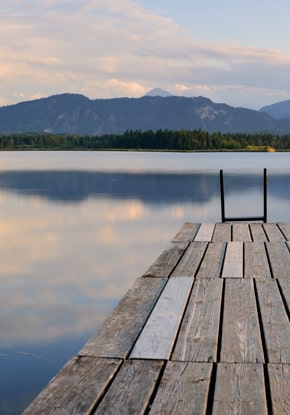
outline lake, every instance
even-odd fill
[[[290,221],[290,153],[169,153],[115,152],[1,152],[0,157],[0,282],[1,286],[0,317],[0,414],[19,414],[72,356],[77,353],[132,284],[137,277],[141,276],[166,246],[184,222],[219,222],[221,217],[220,208],[219,169],[224,169],[226,201],[226,214],[241,216],[261,215],[263,207],[263,168],[268,168],[268,222]]]

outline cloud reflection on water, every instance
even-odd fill
[[[242,173],[226,182],[227,199],[234,211],[250,199],[259,204],[257,195],[261,187],[260,179],[255,176],[245,176],[244,171],[275,165],[285,171],[279,176],[269,177],[269,220],[290,220],[288,205],[290,198],[289,154],[213,154],[86,152],[24,152],[0,152],[0,360],[2,376],[0,380],[0,408],[18,414],[59,370],[71,356],[77,352],[131,285],[151,264],[185,221],[202,222],[220,221],[219,179],[218,174],[219,168],[242,167]],[[39,355],[45,359],[33,359],[30,355]]]
[[[60,337],[94,330],[133,282],[148,266],[148,255],[151,263],[159,253],[162,244],[173,236],[172,228],[177,229],[179,225],[166,226],[164,218],[171,222],[171,214],[174,221],[183,221],[183,217],[176,215],[176,209],[184,216],[186,212],[178,206],[162,207],[153,213],[151,208],[138,200],[89,199],[80,204],[64,205],[55,206],[43,199],[28,198],[2,193],[0,205],[1,217],[0,223],[1,251],[1,266],[0,273],[1,295],[0,313],[1,317],[1,346],[6,347],[21,343],[30,344],[40,343]]]
[[[208,174],[156,174],[121,175],[115,182],[116,174],[65,172],[52,172],[29,172],[8,172],[0,174],[0,248],[1,264],[0,273],[1,295],[0,311],[1,331],[1,345],[6,347],[18,344],[37,344],[70,335],[92,332],[119,300],[135,279],[143,273],[185,221],[220,221],[220,207],[218,183],[218,175]],[[229,207],[234,210],[244,205],[242,214],[250,214],[248,200],[259,210],[261,183],[259,177],[235,176],[227,182]],[[279,189],[285,193],[285,187],[281,183],[281,175],[278,179],[279,186],[275,186],[275,197],[279,197]]]

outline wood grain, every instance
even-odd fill
[[[172,240],[172,242],[191,242],[194,238],[200,226],[200,224],[198,223],[193,223],[185,222],[181,228]]]
[[[240,363],[245,362],[249,363],[264,362],[264,358],[259,323],[255,298],[253,280],[251,279],[229,279],[225,281],[224,308],[222,334],[221,357],[221,362],[236,362]]]
[[[161,254],[148,269],[143,276],[151,277],[168,278],[174,269],[180,259],[184,253],[188,246],[188,243],[171,243]]]
[[[262,224],[258,223],[251,223],[253,224],[249,224],[250,230],[251,231],[252,239],[255,242],[264,242],[268,241],[268,240],[263,227]]]
[[[267,370],[268,370],[271,395],[273,415],[290,415],[290,364],[267,364]]]
[[[281,241],[281,242],[285,241],[285,237],[284,236],[277,225],[273,223],[264,223],[263,226],[266,233],[269,241],[272,242],[277,242]]]
[[[168,359],[170,355],[183,314],[193,281],[191,277],[171,277],[163,291],[159,299],[137,341],[129,358],[154,359]]]
[[[215,224],[213,223],[202,223],[195,237],[194,236],[194,241],[203,241],[210,242],[212,239],[213,233],[215,226]]]
[[[225,255],[224,264],[222,274],[222,278],[243,278],[243,242],[228,242]]]
[[[279,228],[283,234],[287,241],[290,241],[290,224],[289,222],[285,223],[287,222],[280,222],[277,224]]]
[[[290,363],[290,328],[289,321],[277,284],[276,280],[256,280],[257,289],[261,315],[268,357],[268,363]]]
[[[284,242],[279,241],[274,243],[270,242],[266,242],[266,247],[268,254],[271,267],[272,271],[273,277],[281,279],[283,278],[290,279],[290,254],[289,250]]]
[[[166,279],[154,278],[138,278],[132,287],[126,294],[117,306],[104,322],[103,324],[84,346],[78,354],[99,357],[116,357],[125,358],[128,354],[142,329],[147,319],[167,281]]]
[[[172,274],[173,277],[182,276],[195,276],[195,275],[200,264],[204,254],[207,247],[207,242],[192,242],[188,248],[175,269]]]
[[[270,267],[268,259],[266,252],[265,245],[263,242],[246,242],[244,245],[244,264],[245,262],[244,271],[244,277],[247,278],[271,278],[271,274]]]
[[[158,361],[142,360],[136,360],[128,361],[127,359],[124,363],[105,396],[100,405],[94,413],[94,415],[127,415],[144,414],[149,402],[157,381],[163,363]]]
[[[275,224],[244,223],[202,224],[185,223],[166,250],[162,253],[142,277],[138,279],[101,326],[76,356],[68,362],[24,412],[24,415],[49,414],[64,415],[73,414],[100,415],[223,414],[260,415],[270,413],[274,415],[290,414],[290,310],[290,222]]]
[[[206,411],[209,388],[210,380],[212,369],[212,364],[177,362],[168,362],[160,383],[158,391],[150,411],[150,415],[171,414],[190,415],[194,414],[205,415]]]
[[[232,226],[232,231],[233,235],[232,240],[235,241],[239,242],[240,241],[244,242],[248,242],[252,241],[250,233],[249,226],[247,223],[234,223]]]
[[[23,413],[25,415],[34,415],[38,414],[47,415],[88,414],[97,403],[111,380],[113,378],[122,362],[121,360],[113,359],[100,359],[89,357],[73,357],[64,367]]]
[[[217,350],[219,326],[223,279],[216,280],[212,279],[200,279],[195,281],[186,312],[184,316],[177,341],[171,359],[181,361],[206,362],[216,362],[217,358]]]
[[[262,364],[239,363],[235,364],[225,363],[227,364],[219,363],[217,369],[217,374],[212,415],[260,415],[267,414],[267,406],[265,392],[265,388]]]
[[[212,242],[227,242],[231,241],[231,224],[227,223],[217,223],[215,227],[214,232],[212,239]]]
[[[200,267],[196,276],[198,278],[220,278],[221,274],[222,267],[224,259],[226,247],[226,242],[219,243],[209,243],[204,257]]]
[[[279,284],[281,288],[283,297],[286,304],[288,316],[290,315],[290,280],[288,279],[280,279],[279,282]]]

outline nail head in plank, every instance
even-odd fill
[[[265,248],[265,244],[262,242],[246,242],[244,245],[245,271],[244,269],[245,274],[244,277],[247,278],[265,278],[263,279],[271,278],[271,273],[268,259]]]
[[[249,242],[252,240],[250,235],[249,226],[247,223],[234,223],[232,226],[233,237],[233,241],[240,241],[244,242],[248,241]]]
[[[272,270],[273,276],[275,278],[286,278],[286,279],[290,278],[290,254],[289,250],[284,242],[266,242],[266,246]]]
[[[64,415],[71,414],[88,414],[94,407],[104,392],[109,383],[114,376],[122,362],[121,360],[113,359],[100,359],[89,357],[73,357],[64,367],[23,413],[24,415],[37,414],[49,415],[52,414]]]
[[[267,366],[269,377],[273,415],[290,415],[290,364],[268,364]]]
[[[194,239],[194,241],[203,241],[210,242],[212,239],[214,228],[215,228],[215,224],[213,223],[202,223]]]
[[[224,264],[222,274],[222,278],[243,278],[243,242],[228,242],[225,255]]]
[[[215,227],[214,232],[212,239],[212,242],[227,242],[231,241],[231,224],[227,223],[217,223]]]
[[[219,363],[217,369],[217,376],[215,388],[213,408],[212,415],[239,414],[255,415],[267,414],[267,406],[265,392],[265,387],[262,364],[240,363],[233,364],[229,363]]]
[[[225,252],[226,246],[226,242],[220,242],[222,243],[216,242],[218,243],[209,243],[206,252],[196,276],[198,278],[220,278],[221,274],[221,271],[224,259]]]
[[[286,241],[285,240],[285,238],[280,230],[276,224],[272,223],[264,223],[263,226],[270,242]]]
[[[212,369],[212,364],[196,363],[174,362],[169,361],[167,364],[158,389],[157,394],[154,400],[150,411],[150,415],[171,414],[191,415],[193,414],[206,415],[206,410]]]
[[[257,290],[261,316],[269,363],[290,363],[290,328],[289,321],[277,284],[276,280],[256,280]]]
[[[218,337],[223,279],[206,279],[202,278],[195,281],[193,288],[182,323],[171,360],[201,362],[216,362],[217,358]]]
[[[264,242],[268,241],[263,227],[261,223],[251,223],[249,225],[251,232],[253,241],[256,242]]]
[[[222,333],[221,358],[221,362],[248,362],[246,363],[264,362],[264,358],[257,310],[255,298],[253,279],[227,279],[225,282],[224,307]]]
[[[161,254],[149,268],[143,276],[150,277],[168,278],[188,246],[188,243],[171,243]]]
[[[175,236],[172,241],[173,242],[191,242],[194,238],[200,226],[200,224],[198,223],[192,223],[186,222],[181,228]]]
[[[193,279],[189,277],[171,277],[168,282],[163,291],[146,324],[141,333],[129,358],[154,359],[168,359],[172,349],[180,322],[184,311],[192,284]]]
[[[125,414],[144,414],[146,409],[149,404],[151,396],[154,390],[163,363],[159,361],[139,360],[128,360],[125,361],[106,394],[100,405],[94,413],[94,415],[99,415],[104,414],[108,415]]]
[[[192,242],[187,249],[184,254],[174,271],[172,275],[173,277],[182,276],[195,276],[197,270],[203,257],[205,251],[207,246],[207,242]]]
[[[144,325],[160,294],[168,279],[154,278],[138,278],[131,288],[97,331],[86,344],[79,353],[81,355],[87,355],[99,357],[116,357],[125,358],[128,354]]]

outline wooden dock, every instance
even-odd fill
[[[185,223],[169,245],[143,276],[138,279],[98,330],[77,355],[73,357],[31,404],[23,414],[107,414],[123,415],[156,414],[192,415],[227,414],[290,415],[290,327],[289,323],[290,291],[290,223],[233,223],[201,224]]]

